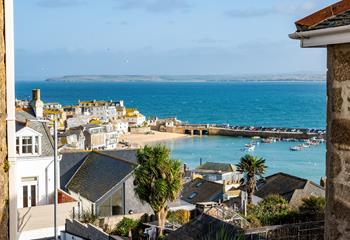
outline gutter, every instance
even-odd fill
[[[17,214],[16,173],[16,155],[15,142],[16,144],[15,135],[15,83],[14,60],[14,37],[13,0],[4,0],[5,26],[5,38],[6,82],[6,87],[7,129],[7,146],[9,167],[9,184],[8,182],[9,190],[9,230],[10,240],[14,240],[17,239]]]
[[[314,30],[307,31],[295,32],[288,35],[289,37],[289,38],[298,40],[303,39],[308,39],[312,37],[315,37],[325,35],[342,33],[350,31],[350,25],[344,25],[346,26],[341,26],[337,27]]]

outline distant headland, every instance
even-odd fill
[[[326,78],[324,74],[303,74],[299,73],[297,74],[293,74],[251,75],[68,75],[60,77],[55,77],[46,79],[47,82],[223,82],[246,81],[257,81],[261,82],[270,81],[324,81]]]

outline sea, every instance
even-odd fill
[[[190,123],[243,125],[248,126],[283,127],[320,128],[325,130],[326,120],[326,83],[322,81],[249,81],[221,82],[125,82],[56,82],[34,81],[16,81],[16,99],[30,99],[32,88],[40,88],[42,100],[46,102],[59,102],[64,105],[77,104],[78,100],[124,100],[126,107],[135,107],[146,116],[175,117],[182,121]],[[325,175],[325,144],[318,145],[301,151],[295,152],[290,151],[289,147],[296,145],[296,142],[278,142],[276,143],[258,145],[252,154],[266,159],[267,175],[282,171],[290,174],[309,179],[318,183],[321,177]],[[180,160],[193,168],[199,165],[200,159],[204,162],[208,161],[237,163],[246,152],[241,151],[245,144],[249,143],[251,139],[219,136],[205,136],[173,140],[163,142],[172,149],[172,157]]]

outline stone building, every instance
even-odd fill
[[[350,239],[350,0],[343,0],[310,15],[296,22],[296,32],[290,34],[291,39],[299,39],[303,48],[314,47],[318,47],[327,48],[327,98],[327,148],[326,173],[327,177],[326,188],[326,198],[327,202],[326,209],[325,239]]]

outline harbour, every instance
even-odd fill
[[[202,136],[203,135],[216,135],[223,136],[246,137],[258,137],[266,139],[271,138],[290,140],[297,139],[297,140],[304,139],[309,139],[314,138],[321,139],[325,139],[326,130],[320,129],[294,128],[271,127],[243,126],[230,126],[229,124],[225,125],[211,124],[180,124],[171,126],[163,125],[154,127],[154,130],[168,132]]]

